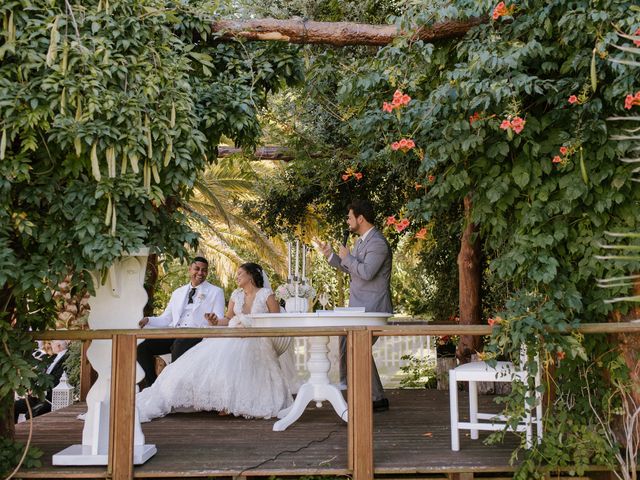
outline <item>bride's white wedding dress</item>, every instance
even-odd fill
[[[163,416],[178,408],[192,408],[199,411],[224,411],[237,416],[268,418],[276,416],[279,411],[291,405],[296,381],[292,367],[283,368],[270,338],[209,338],[196,345],[164,369],[152,386],[136,395],[136,404],[141,423]],[[244,291],[238,288],[232,295],[235,316],[229,326],[248,325],[249,319],[243,315]],[[256,294],[250,313],[267,313],[267,297],[274,292],[267,288],[262,288]],[[285,352],[283,361],[290,361]]]

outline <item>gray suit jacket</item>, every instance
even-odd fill
[[[389,245],[381,232],[374,228],[360,244],[355,246],[350,254],[342,261],[338,255],[334,254],[329,261],[332,266],[350,274],[350,290],[349,307],[365,307],[366,312],[393,312],[390,288],[390,282],[392,267],[392,253]]]

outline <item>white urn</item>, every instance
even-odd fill
[[[285,300],[285,308],[287,313],[304,313],[308,312],[309,308],[309,299],[300,297],[294,297],[289,298]]]

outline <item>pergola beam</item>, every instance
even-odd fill
[[[246,151],[241,148],[225,146],[218,146],[218,158],[228,157],[234,155],[244,155],[251,158],[253,160],[278,160],[287,162],[295,159],[294,153],[289,148],[280,146],[265,146],[256,148],[254,151]]]
[[[301,44],[321,44],[339,46],[356,45],[382,46],[390,43],[399,36],[406,34],[395,25],[381,25],[361,24],[350,22],[320,22],[300,20],[281,20],[269,18],[252,20],[221,20],[212,24],[212,32],[220,35],[217,39],[231,39],[240,38],[253,41],[278,41]],[[466,20],[454,20],[434,24],[428,27],[421,27],[415,31],[412,38],[429,42],[462,37],[473,27],[488,22],[488,16],[470,18]]]

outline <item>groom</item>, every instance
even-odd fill
[[[320,243],[320,248],[330,265],[349,274],[350,278],[350,286],[349,307],[365,307],[365,312],[393,312],[390,288],[390,281],[392,266],[392,254],[391,249],[381,232],[374,227],[374,212],[371,203],[366,200],[355,200],[348,207],[347,224],[350,232],[360,236],[351,252],[344,245],[340,246],[336,256],[327,242]],[[372,387],[373,407],[374,411],[384,411],[389,409],[389,403],[385,396],[379,375],[375,364],[372,358]],[[340,337],[340,373],[341,383],[346,385],[346,337]]]
[[[222,289],[207,282],[206,278],[208,274],[208,262],[205,258],[197,256],[193,260],[189,269],[190,282],[174,291],[167,307],[163,313],[156,317],[143,317],[139,323],[140,328],[148,327],[165,328],[204,328],[210,326],[206,316],[214,312],[221,319],[224,314],[224,293]],[[146,387],[152,385],[156,379],[154,356],[170,353],[173,362],[189,349],[201,341],[201,338],[186,338],[184,339],[146,339],[137,346],[137,360],[145,372]]]

